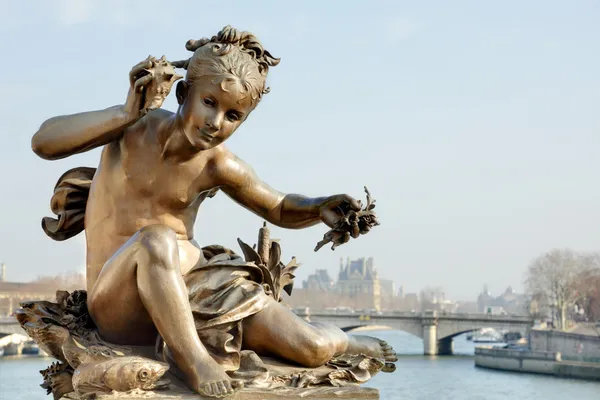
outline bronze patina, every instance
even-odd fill
[[[61,361],[44,371],[45,385],[58,398],[67,393],[84,396],[94,392],[110,392],[119,389],[153,390],[162,387],[163,365],[171,366],[169,373],[180,377],[191,390],[205,397],[229,397],[241,387],[275,390],[353,386],[364,382],[381,369],[391,371],[397,356],[391,347],[379,339],[366,336],[350,336],[334,326],[306,322],[281,302],[281,290],[291,292],[296,261],[283,265],[280,245],[270,240],[267,226],[261,228],[256,250],[240,241],[244,258],[221,246],[200,247],[194,239],[194,224],[200,205],[219,191],[275,226],[297,230],[323,222],[331,229],[317,247],[331,241],[335,247],[363,234],[378,224],[369,192],[366,207],[348,194],[312,198],[279,192],[260,180],[251,168],[223,145],[252,112],[268,89],[265,83],[268,70],[279,63],[252,34],[227,26],[211,39],[189,40],[185,47],[194,54],[187,60],[171,62],[149,56],[131,69],[129,90],[124,104],[95,111],[55,117],[44,122],[31,141],[35,154],[52,161],[103,146],[99,167],[68,170],[56,183],[51,203],[57,218],[43,218],[43,229],[54,240],[65,240],[85,230],[87,249],[87,291],[58,294],[57,303],[39,302],[24,304],[17,317],[24,327],[50,354]],[[159,108],[175,82],[178,109],[175,113]],[[185,79],[174,71],[176,67],[186,70]],[[150,346],[155,346],[151,355],[141,353]]]

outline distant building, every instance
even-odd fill
[[[525,295],[516,293],[510,285],[503,293],[496,297],[492,296],[488,289],[487,285],[484,285],[483,292],[479,295],[477,300],[478,308],[478,312],[483,313],[496,313],[504,311],[505,313],[514,314],[522,314],[526,313],[526,308],[527,300]]]
[[[317,269],[314,274],[309,275],[302,285],[303,289],[323,291],[329,291],[333,290],[334,286],[334,282],[325,269]]]
[[[345,265],[343,259],[340,259],[340,268],[336,287],[336,291],[340,294],[354,298],[361,298],[365,308],[374,308],[380,311],[382,304],[382,298],[387,299],[395,296],[394,281],[379,279],[377,271],[374,265],[374,259],[371,257],[353,260],[347,259]]]
[[[403,308],[407,311],[418,311],[420,307],[420,303],[418,294],[416,293],[406,293],[403,299]]]
[[[397,296],[401,298],[404,298],[404,290],[403,285],[400,285],[399,290],[398,288]]]
[[[14,282],[0,281],[0,318],[12,315],[19,306],[21,302],[42,300],[51,301],[55,300],[57,290],[64,290],[71,291],[85,288],[85,275],[80,273],[75,273],[71,272],[52,277],[40,277],[32,282]],[[5,275],[6,267],[1,268]]]
[[[458,306],[456,302],[449,300],[445,298],[445,293],[442,288],[435,288],[427,287],[421,291],[420,296],[420,305],[422,311],[428,310],[432,310],[442,312],[447,312],[452,313],[456,312]]]
[[[462,301],[457,303],[457,312],[460,313],[478,313],[478,305],[476,301]]]
[[[15,309],[19,307],[21,302],[27,301],[44,300],[50,301],[55,299],[56,288],[44,284],[26,283],[8,282],[2,281],[0,284],[0,317],[4,317],[12,315]]]

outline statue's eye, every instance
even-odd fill
[[[239,121],[241,118],[239,114],[237,112],[233,111],[230,111],[226,113],[226,118],[231,121],[234,122]]]

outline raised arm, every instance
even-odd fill
[[[219,155],[216,160],[214,169],[216,182],[226,194],[238,203],[273,224],[282,227],[290,229],[298,229],[308,227],[323,222],[332,227],[343,215],[348,207],[360,211],[360,204],[350,196],[341,194],[332,196],[311,198],[297,194],[284,194],[272,188],[258,178],[252,168],[246,163],[230,153]]]
[[[126,128],[136,122],[142,115],[141,109],[143,97],[143,87],[153,80],[151,75],[143,75],[144,69],[151,67],[153,60],[149,57],[132,68],[130,72],[130,89],[125,104],[115,106],[102,110],[79,113],[51,118],[44,122],[33,137],[31,143],[33,151],[42,158],[50,160],[64,158],[74,154],[84,152],[119,139]]]

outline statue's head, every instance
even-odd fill
[[[182,124],[184,133],[192,145],[200,149],[208,149],[218,145],[231,136],[234,132],[256,106],[264,94],[270,90],[266,87],[266,78],[269,67],[277,65],[280,60],[273,57],[262,46],[256,37],[251,33],[238,31],[234,28],[227,26],[211,39],[189,40],[186,45],[187,49],[194,52],[190,59],[172,63],[187,70],[186,79],[178,83],[176,93],[179,106],[178,116]]]

